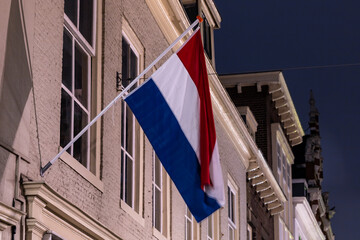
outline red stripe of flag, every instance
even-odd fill
[[[198,31],[177,54],[184,65],[197,88],[200,99],[200,151],[201,173],[201,187],[203,190],[205,185],[211,185],[211,182],[209,170],[209,166],[211,159],[216,140],[216,134],[211,102],[207,72],[203,48],[201,38],[200,31]]]

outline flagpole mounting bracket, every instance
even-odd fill
[[[119,91],[123,90],[124,88],[122,82],[122,78],[119,76],[123,75],[117,71],[116,74],[116,90]]]

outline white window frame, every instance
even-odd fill
[[[287,184],[286,178],[287,174],[287,160],[285,155],[282,149],[282,179],[284,188],[285,190],[285,187]]]
[[[194,238],[194,222],[193,217],[190,211],[189,211],[187,206],[186,205],[185,212],[185,240],[193,240]],[[190,223],[191,228],[190,231],[191,231],[189,235],[188,233],[189,229],[187,228],[188,224],[186,223]],[[188,239],[187,236],[190,235],[191,237],[191,239]],[[190,216],[187,214],[190,213]]]
[[[228,214],[227,212],[228,220],[227,228],[228,230],[228,239],[231,240],[230,237],[230,228],[233,229],[234,234],[233,235],[234,238],[232,239],[238,239],[238,228],[239,230],[238,223],[238,188],[234,181],[231,177],[232,176],[228,175],[228,191],[230,190],[230,194],[233,194],[234,198],[233,204],[233,209],[228,209]],[[234,218],[234,222],[229,216],[229,210],[232,211],[233,216]],[[228,203],[228,208],[230,208],[230,206]],[[227,197],[229,196],[229,192],[228,192]],[[229,200],[228,198],[228,202],[229,204]]]
[[[121,199],[125,202],[126,197],[125,194],[126,176],[125,169],[126,162],[125,160],[127,156],[132,162],[132,179],[131,188],[132,186],[131,194],[132,192],[131,201],[131,208],[134,208],[135,194],[135,174],[136,162],[136,158],[135,154],[137,146],[136,137],[136,131],[135,127],[136,123],[135,116],[132,114],[132,141],[132,152],[129,153],[126,148],[127,138],[126,140],[127,131],[126,127],[127,115],[127,105],[123,99],[121,108],[122,114],[121,125],[124,125],[124,130],[121,134],[123,135],[121,139],[124,139],[124,144],[120,143],[122,157],[123,159],[123,164],[122,168],[123,172],[121,174],[122,182],[121,180],[122,186]],[[135,54],[137,58],[137,74],[139,74],[139,54],[132,43],[127,35],[123,30],[122,37],[125,38],[131,49]]]
[[[287,239],[291,234],[288,229],[291,229],[293,224],[292,215],[292,187],[291,170],[291,166],[294,162],[294,156],[292,152],[291,148],[280,124],[278,123],[271,124],[272,140],[272,145],[278,149],[273,149],[272,155],[274,160],[278,155],[279,149],[281,153],[281,161],[277,161],[273,161],[273,165],[274,173],[277,173],[278,182],[288,200],[284,204],[284,211],[275,218],[275,229],[279,229],[278,230],[279,239]],[[280,162],[282,166],[278,166]]]
[[[184,234],[185,232],[184,239],[187,240],[199,240],[200,238],[200,233],[199,229],[200,229],[199,223],[197,223],[195,219],[191,213],[188,209],[189,208],[185,205],[185,218]],[[190,222],[191,228],[191,235],[190,239],[187,239],[188,228],[187,227],[187,222]],[[189,213],[190,215],[187,214]]]
[[[228,214],[230,212],[234,219],[234,221],[231,219],[229,215],[228,216],[228,228],[229,240],[233,240],[235,239],[236,223],[236,195],[234,191],[231,186],[228,185],[228,191],[230,191],[228,194],[228,198],[230,194],[231,198],[230,199],[234,199],[232,201],[230,200],[228,199],[228,206],[229,210]],[[233,234],[233,239],[230,239],[230,229],[232,230]]]
[[[207,223],[208,224],[207,239],[208,240],[214,240],[215,236],[214,237],[215,233],[214,229],[215,225],[214,220],[215,220],[214,213],[214,215],[213,213],[210,217],[209,215]],[[209,227],[211,224],[211,232],[209,230],[210,228]],[[210,232],[210,234],[208,233]]]
[[[153,163],[153,176],[152,180],[153,198],[153,227],[155,227],[155,216],[156,214],[160,214],[160,229],[156,229],[161,233],[163,233],[163,179],[162,166],[160,161],[157,157],[154,151],[153,152],[153,157],[152,155]],[[155,169],[156,164],[154,163],[157,161],[159,161],[160,167],[159,176],[160,182],[160,186],[157,185],[155,180],[156,178],[156,167]],[[156,190],[155,192],[156,189],[159,190],[160,198],[160,210],[156,209],[156,195],[155,197]]]
[[[71,141],[74,137],[74,109],[75,103],[86,113],[87,117],[87,123],[91,122],[90,121],[91,115],[91,100],[92,98],[91,93],[93,77],[91,72],[92,66],[91,60],[95,57],[96,36],[97,0],[93,0],[92,27],[92,45],[83,37],[79,29],[79,26],[75,26],[64,11],[64,27],[63,25],[64,34],[67,34],[71,40],[72,44],[72,56],[71,89],[69,89],[61,82],[61,89],[65,91],[69,95],[71,99],[71,104],[70,137]],[[77,45],[83,53],[88,56],[87,69],[87,102],[85,107],[74,95],[75,89],[75,49]],[[86,169],[90,170],[90,164],[91,158],[90,149],[91,135],[89,130],[83,134],[87,136],[87,144],[86,148],[87,154],[86,163],[82,164]],[[79,23],[80,13],[79,15],[80,7],[80,2],[81,1],[77,0],[77,23]],[[74,151],[74,144],[69,148],[70,152],[69,154],[72,158]],[[69,156],[65,156],[61,158],[68,162]],[[95,185],[101,185],[100,183]],[[78,168],[78,166],[74,168]],[[96,169],[95,172],[96,175]]]
[[[144,180],[144,171],[143,167],[144,163],[143,149],[144,145],[144,134],[138,123],[135,120],[135,124],[133,124],[134,130],[135,135],[133,137],[133,141],[135,141],[135,145],[133,142],[133,150],[135,151],[134,160],[132,184],[132,206],[128,205],[122,197],[122,193],[120,190],[120,207],[126,212],[142,226],[145,226],[145,220],[143,216],[143,194],[144,188],[143,184]],[[132,51],[134,52],[138,59],[137,69],[139,74],[143,70],[144,58],[144,48],[140,41],[135,34],[126,19],[122,17],[122,36],[126,39],[129,44]],[[121,138],[119,144],[121,147]],[[121,175],[121,179],[125,176]],[[122,148],[122,154],[124,149]],[[120,181],[123,183],[126,181]],[[123,187],[123,191],[125,190]]]
[[[77,25],[74,24],[66,14],[64,11],[64,25],[68,28],[72,35],[76,35],[77,37],[78,42],[89,52],[93,55],[95,55],[96,37],[96,24],[97,0],[93,0],[93,17],[92,28],[93,26],[92,35],[92,44],[90,44],[80,32],[79,27],[79,19],[80,13],[79,15],[80,7],[80,0],[74,0],[72,1],[77,1]]]
[[[252,240],[253,239],[252,236],[252,228],[248,223],[247,225],[247,238],[248,240]]]

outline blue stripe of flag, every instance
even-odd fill
[[[196,154],[181,129],[177,120],[160,91],[152,79],[149,79],[139,88],[128,96],[125,100],[133,112],[153,147],[164,167],[188,206],[189,209],[197,221],[199,222],[220,208],[216,200],[206,195],[201,188],[200,177],[200,166]]]

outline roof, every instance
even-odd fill
[[[299,119],[294,105],[288,89],[283,75],[281,71],[274,71],[272,72],[249,73],[239,74],[229,74],[220,76],[221,82],[225,88],[233,87],[237,87],[238,93],[241,93],[242,87],[251,86],[256,86],[258,91],[262,91],[262,86],[267,85],[273,101],[277,110],[277,112],[283,124],[284,131],[291,145],[294,146],[300,144],[302,141],[302,136],[304,136],[304,132]]]

